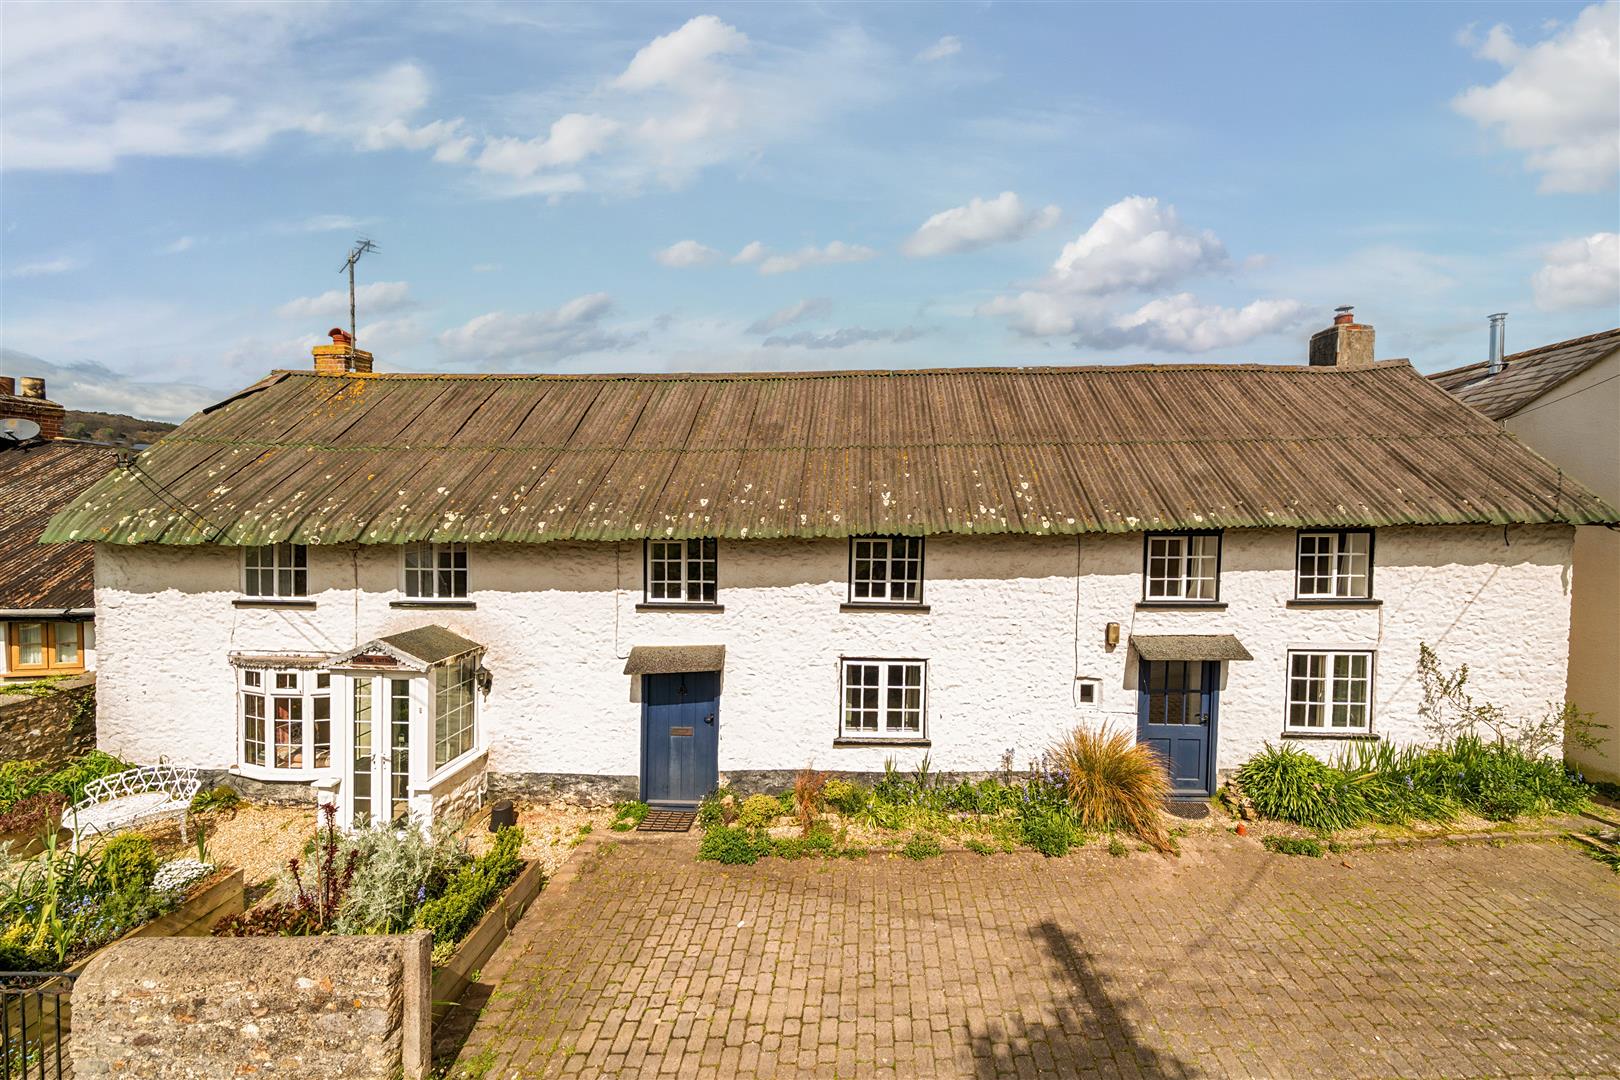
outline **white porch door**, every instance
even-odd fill
[[[411,680],[379,676],[351,677],[350,748],[344,786],[344,816],[354,829],[396,822],[409,815],[410,774]]]

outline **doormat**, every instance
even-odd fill
[[[1206,800],[1188,800],[1171,800],[1167,802],[1166,809],[1171,815],[1181,819],[1194,820],[1210,817],[1210,806]]]
[[[650,809],[635,831],[642,832],[664,832],[681,833],[688,832],[694,823],[696,815],[695,811],[656,809]]]

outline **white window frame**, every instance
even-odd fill
[[[1296,542],[1296,599],[1363,600],[1372,598],[1373,570],[1373,530],[1351,529],[1347,530],[1300,530]],[[1306,574],[1306,559],[1327,561],[1327,573]],[[1347,544],[1352,537],[1361,539],[1364,545],[1361,551],[1347,550]],[[1307,578],[1313,582],[1326,581],[1326,590],[1313,586],[1314,591],[1307,591]],[[1307,556],[1306,549],[1308,544],[1316,548]]]
[[[419,542],[402,545],[400,555],[401,593],[410,600],[431,600],[462,601],[470,598],[470,554],[467,544]],[[450,591],[443,591],[440,574],[450,574]],[[420,555],[427,554],[427,565],[420,565]],[[413,554],[417,556],[418,565],[412,566]],[[459,554],[460,566],[455,565]]]
[[[927,660],[915,658],[843,658],[840,666],[839,739],[911,741],[927,739]],[[916,690],[916,705],[908,705],[902,696],[898,711],[891,702],[891,693],[898,690],[903,696],[906,690]],[[868,690],[875,694],[875,706],[851,701],[851,690]],[[864,716],[852,724],[852,714],[874,713],[872,728],[865,725]],[[915,718],[915,728],[905,725],[908,715]],[[851,684],[851,672],[856,672],[860,681]],[[897,685],[894,681],[897,668],[902,679]],[[913,672],[916,677],[915,686],[909,681]]]
[[[1143,603],[1218,603],[1223,535],[1213,531],[1184,533],[1147,533],[1144,540]]]
[[[925,554],[925,537],[895,535],[891,536],[854,536],[849,541],[848,603],[852,605],[870,604],[875,605],[921,607],[924,602]],[[908,568],[915,565],[914,576],[895,576],[894,571],[897,566]],[[870,568],[876,565],[883,566],[883,577],[872,576]],[[869,570],[864,578],[858,570],[864,563]]]
[[[428,690],[432,706],[431,719],[432,754],[429,759],[430,777],[452,770],[462,761],[480,750],[479,731],[477,671],[480,661],[478,655],[470,655],[431,668]],[[459,704],[450,704],[448,690],[455,684],[449,681],[450,675],[465,680],[467,695],[465,701]],[[454,729],[446,729],[443,724],[451,710],[460,715]],[[451,752],[440,761],[441,748]]]
[[[716,538],[662,539],[648,538],[644,544],[644,602],[649,605],[718,606],[718,542]],[[654,582],[654,564],[675,572],[673,577],[667,573],[661,582]],[[664,589],[666,596],[654,596],[655,586]],[[671,558],[671,549],[678,549],[678,556]],[[695,565],[699,576],[691,574]],[[668,595],[672,587],[676,595]],[[708,596],[703,596],[706,585]]]
[[[308,778],[336,772],[336,718],[333,711],[333,679],[329,672],[320,669],[244,667],[238,670],[236,720],[238,769],[245,775],[270,779]],[[278,700],[296,705],[297,716],[278,721]],[[278,727],[296,725],[299,733],[296,745],[290,740],[282,741]],[[326,764],[317,764],[318,753],[324,749]],[[256,739],[249,723],[250,718],[257,721]],[[325,724],[324,742],[320,733],[320,725]]]
[[[244,547],[242,554],[242,593],[251,598],[276,599],[304,598],[308,596],[308,550],[305,544],[277,543],[273,544]],[[268,582],[268,590],[262,588]]]
[[[1312,735],[1363,735],[1372,733],[1373,713],[1373,695],[1376,673],[1376,652],[1368,649],[1290,649],[1286,673],[1284,732]],[[1360,710],[1359,723],[1350,722],[1355,708]],[[1354,689],[1359,682],[1362,700],[1356,701]],[[1358,675],[1355,671],[1356,661],[1362,662],[1363,672]],[[1303,710],[1303,719],[1296,720],[1296,710]],[[1297,667],[1302,661],[1307,666],[1302,670]],[[1341,708],[1345,722],[1339,722]]]

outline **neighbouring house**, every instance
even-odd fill
[[[1506,429],[1612,505],[1620,505],[1620,328],[1503,356],[1503,316],[1493,316],[1490,359],[1430,376],[1435,382]],[[1575,540],[1567,699],[1594,716],[1598,747],[1566,746],[1568,758],[1590,777],[1620,782],[1620,530],[1580,529]]]
[[[40,545],[40,538],[51,516],[71,503],[114,467],[116,451],[109,447],[62,438],[63,406],[46,398],[44,379],[0,377],[0,631],[4,637],[0,656],[0,682],[94,671],[96,650],[93,587],[93,552],[82,545]]]
[[[324,793],[348,824],[456,813],[485,791],[574,793],[690,806],[717,783],[777,784],[802,767],[870,774],[929,755],[936,770],[987,773],[1009,753],[1021,768],[1074,724],[1121,724],[1162,750],[1181,792],[1199,794],[1268,741],[1287,739],[1327,754],[1356,739],[1420,740],[1419,643],[1474,669],[1477,691],[1515,712],[1563,697],[1568,643],[1570,562],[1576,526],[1617,522],[1617,510],[1400,361],[1373,361],[1373,330],[1344,315],[1312,340],[1309,365],[1169,365],[725,374],[521,375],[379,374],[340,332],[316,350],[314,370],[280,371],[193,417],[53,519],[47,539],[96,546],[102,746],[133,760],[167,757],[270,790]]]

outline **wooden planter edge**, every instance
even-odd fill
[[[473,980],[472,975],[486,963],[544,886],[547,877],[539,861],[531,859],[513,882],[494,903],[458,947],[447,964],[434,969],[432,981],[432,1006],[435,1019],[442,1017],[454,1007]]]

